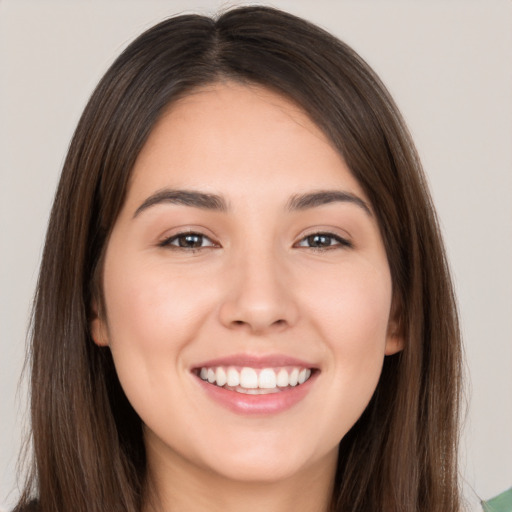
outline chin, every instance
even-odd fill
[[[288,439],[283,439],[281,435],[277,438],[262,436],[259,442],[254,441],[254,435],[244,443],[234,443],[227,453],[210,452],[205,462],[209,469],[218,475],[232,481],[259,484],[268,484],[283,481],[309,471],[317,464],[325,465],[326,460],[337,459],[338,445],[326,453],[321,453],[313,446],[308,446],[306,440],[299,444],[288,435]]]
[[[246,483],[261,484],[267,484],[276,483],[290,478],[302,472],[305,465],[304,461],[284,460],[281,455],[268,455],[257,457],[244,457],[242,453],[240,457],[227,461],[223,464],[219,464],[211,468],[216,474],[229,480]]]

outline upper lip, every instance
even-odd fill
[[[316,368],[315,364],[297,358],[282,354],[253,355],[247,354],[234,354],[227,356],[208,360],[194,366],[193,369],[221,366],[235,366],[255,368],[267,368],[289,366],[294,366],[304,368]]]

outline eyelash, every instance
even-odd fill
[[[159,243],[160,247],[170,248],[174,250],[181,250],[193,252],[197,252],[207,248],[212,248],[219,247],[219,244],[213,241],[207,236],[199,232],[190,231],[178,233],[166,239]],[[335,234],[327,232],[315,232],[304,237],[293,246],[296,247],[302,247],[311,249],[315,251],[322,251],[331,250],[337,248],[351,248],[354,246],[350,241]],[[187,237],[190,238],[194,237],[196,241],[191,243],[197,243],[198,239],[200,244],[206,240],[210,242],[207,246],[200,245],[180,245],[180,241],[184,241]],[[313,243],[315,238],[324,240],[329,238],[330,242],[326,245],[310,246],[300,245],[304,242]]]
[[[184,232],[178,233],[166,239],[159,243],[160,247],[170,248],[174,250],[181,250],[193,252],[197,252],[201,250],[206,248],[219,247],[219,245],[211,240],[209,237],[199,232],[188,231]],[[201,245],[197,246],[193,245],[179,245],[180,241],[186,240],[187,237],[192,238],[193,237],[202,241],[207,240],[211,243],[205,246]],[[177,244],[172,243],[177,241]]]
[[[330,250],[338,248],[352,248],[353,244],[348,240],[335,234],[327,232],[315,232],[304,237],[294,246],[299,247],[304,247],[309,248],[315,251],[323,251]],[[312,241],[316,238],[329,239],[333,242],[334,241],[335,243],[329,243],[328,245],[312,246],[306,246],[300,244],[305,241],[309,241],[309,243],[315,243]]]

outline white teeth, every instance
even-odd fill
[[[253,368],[244,367],[240,373],[240,386],[247,389],[254,389],[258,388],[258,376],[256,372]]]
[[[289,377],[289,385],[291,386],[295,386],[298,384],[299,370],[296,368],[294,368],[290,374]]]
[[[233,387],[239,386],[240,382],[240,375],[238,371],[236,369],[232,368],[228,368],[227,375],[227,384],[228,386]]]
[[[289,384],[289,376],[287,371],[283,368],[278,372],[277,379],[277,386],[282,387],[287,387]]]
[[[274,393],[283,390],[280,388],[294,387],[307,381],[311,376],[312,372],[310,368],[291,367],[255,369],[250,367],[243,367],[240,372],[236,367],[219,367],[202,367],[198,373],[199,377],[203,380],[221,387],[229,388],[230,390],[242,393],[257,394]]]
[[[215,373],[216,373],[216,384],[221,387],[225,385],[227,381],[227,376],[225,371],[222,367],[218,367]]]
[[[276,377],[275,372],[271,369],[266,368],[262,370],[259,375],[258,380],[258,387],[264,389],[271,389],[276,387]]]

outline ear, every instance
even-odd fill
[[[392,355],[397,353],[404,349],[404,340],[402,335],[396,334],[389,334],[386,340],[385,351],[385,355]]]
[[[393,305],[388,326],[385,349],[385,355],[393,355],[403,350],[405,344],[403,328],[401,320],[400,308],[396,306],[396,301]]]
[[[107,327],[99,308],[96,300],[93,300],[91,306],[90,330],[91,336],[96,345],[101,346],[109,346]]]

